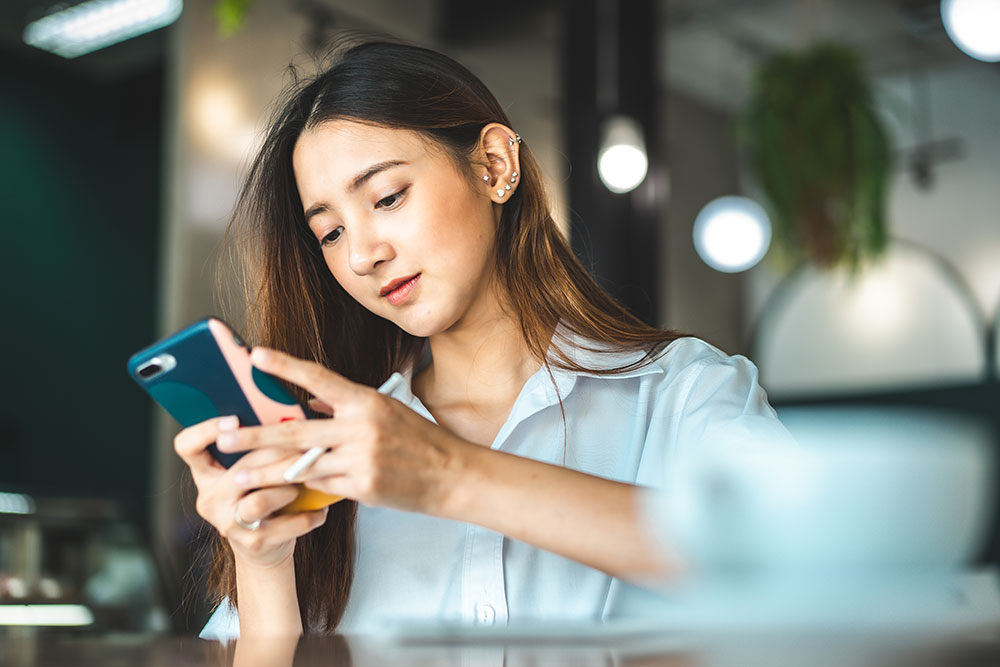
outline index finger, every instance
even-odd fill
[[[207,447],[217,440],[220,430],[231,430],[239,426],[237,416],[230,415],[206,420],[182,430],[174,437],[174,448],[179,457],[195,472],[202,472],[215,467],[221,467],[209,451]]]
[[[288,381],[302,388],[330,405],[335,406],[337,401],[357,396],[362,386],[317,363],[297,358],[274,349],[259,347],[255,347],[251,353],[251,362],[259,369]]]

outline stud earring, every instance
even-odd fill
[[[511,190],[511,186],[509,184],[505,184],[504,189],[507,191]]]
[[[496,192],[498,197],[503,197],[505,194],[505,190],[501,189],[497,189]]]
[[[482,179],[484,182],[488,182],[489,180],[489,176],[487,175],[483,175]]]
[[[513,183],[516,182],[516,181],[518,174],[517,172],[513,172],[509,182]]]

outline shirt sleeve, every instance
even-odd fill
[[[224,642],[238,639],[240,634],[238,614],[227,597],[217,608],[199,634],[199,638]]]
[[[644,493],[643,514],[649,530],[666,553],[673,553],[678,546],[672,530],[673,514],[668,514],[664,500],[680,485],[686,487],[692,480],[678,480],[691,469],[686,464],[693,459],[738,457],[756,450],[794,446],[794,441],[767,401],[766,391],[759,384],[757,367],[744,356],[729,356],[700,339],[677,340],[657,362],[665,372],[657,378],[657,385],[650,393],[650,419],[636,480],[637,484],[651,488]],[[612,584],[602,619],[647,617],[656,613],[668,618],[681,611],[673,607],[669,597],[616,579]]]
[[[770,461],[783,460],[798,453],[795,441],[778,418],[758,380],[758,370],[746,357],[726,355],[705,343],[690,346],[690,363],[683,365],[675,380],[664,389],[663,401],[673,413],[670,430],[664,427],[651,429],[646,445],[655,460],[655,452],[666,450],[667,461],[657,473],[659,483],[646,495],[645,514],[649,529],[666,552],[699,560],[719,556],[719,534],[726,532],[723,524],[727,517],[740,516],[767,488],[760,485],[760,467]],[[667,431],[671,436],[664,441],[658,431]]]
[[[723,454],[732,447],[791,445],[791,437],[768,402],[764,389],[759,385],[757,367],[744,356],[727,356],[717,353],[721,356],[702,360],[692,368],[679,414],[676,446],[682,455],[693,453],[706,454],[706,449]]]
[[[723,455],[756,446],[784,446],[792,443],[791,437],[767,401],[766,391],[759,385],[757,367],[744,356],[729,356],[701,340],[692,338],[677,340],[657,362],[664,370],[651,394],[650,418],[636,479],[638,485],[662,488],[675,467],[693,455]]]

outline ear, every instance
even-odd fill
[[[480,147],[488,165],[485,173],[479,175],[479,179],[488,190],[490,199],[496,203],[502,204],[509,200],[521,180],[519,160],[520,137],[509,128],[499,123],[490,123],[483,128],[480,135]]]

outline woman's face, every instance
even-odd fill
[[[494,231],[497,219],[486,181],[477,189],[444,152],[431,146],[422,136],[414,132],[340,120],[327,122],[301,134],[293,153],[293,166],[306,220],[336,281],[362,306],[417,336],[430,336],[447,330],[457,323],[490,310],[488,298],[492,292]]]

